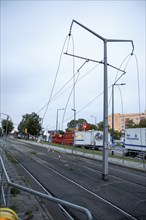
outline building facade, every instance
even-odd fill
[[[133,120],[134,123],[137,124],[139,123],[141,119],[146,119],[146,112],[141,114],[137,113],[122,114],[118,113],[114,114],[114,130],[116,130],[120,131],[125,130],[126,124],[127,121],[129,120]],[[112,127],[112,115],[109,115],[108,118],[108,123],[111,129]]]

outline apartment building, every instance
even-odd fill
[[[130,119],[131,121],[132,119],[134,123],[137,124],[139,123],[141,119],[146,119],[146,112],[141,114],[137,113],[122,114],[118,113],[114,114],[114,130],[116,130],[120,131],[125,130],[126,125],[126,121]],[[111,129],[112,127],[112,115],[109,115],[108,118],[108,123]]]

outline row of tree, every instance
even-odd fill
[[[19,125],[18,126],[18,131],[22,134],[30,134],[30,135],[38,137],[42,132],[43,129],[41,124],[42,120],[35,112],[34,112],[30,114],[26,114],[22,116],[22,119]],[[103,131],[104,122],[100,122],[96,125],[88,123],[85,119],[79,119],[77,120],[72,120],[67,124],[67,128],[66,131],[73,131],[75,128],[80,131],[85,130],[99,130]],[[0,128],[0,135],[5,134],[7,135],[8,134],[13,130],[14,126],[13,127],[13,122],[7,119],[8,120],[3,119],[2,122],[2,128]],[[139,124],[136,124],[130,119],[126,121],[126,128],[145,127],[146,127],[146,119],[142,119]],[[120,132],[116,130],[114,132],[114,139],[120,139],[123,134],[120,130]],[[111,133],[112,130],[109,126],[109,132]],[[62,131],[58,131],[59,133],[64,132]]]
[[[41,118],[37,114],[33,112],[34,113],[28,114],[26,114],[22,116],[22,119],[19,125],[18,124],[18,129],[19,133],[24,134],[29,134],[33,136],[39,136],[42,130],[41,122]],[[6,135],[10,133],[14,128],[13,122],[7,119],[3,119],[2,122],[2,128],[0,128],[0,133],[1,135],[4,134]]]
[[[67,131],[71,131],[74,130],[74,126],[75,128],[76,126],[77,130],[81,131],[86,130],[84,131],[89,130],[96,130],[103,131],[104,125],[103,121],[98,123],[97,125],[91,124],[90,124],[84,119],[79,119],[75,121],[73,120],[67,124]],[[121,136],[122,138],[123,132],[115,130],[114,133],[114,139],[120,140]],[[108,126],[109,133],[112,133],[112,129]]]
[[[139,123],[137,124],[136,125],[132,119],[127,119],[125,125],[126,123],[125,127],[126,125],[126,128],[137,128],[142,127],[140,128],[146,127],[146,119],[141,119]]]
[[[3,119],[2,122],[2,127],[0,127],[0,136],[4,135],[3,134],[7,135],[8,134],[14,129],[13,122],[8,120],[9,119]]]

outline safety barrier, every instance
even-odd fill
[[[53,197],[50,196],[34,190],[30,188],[26,187],[23,186],[10,181],[10,179],[7,172],[1,156],[0,155],[0,160],[2,171],[1,169],[1,173],[0,194],[0,205],[2,205],[2,203],[5,207],[9,207],[10,193],[11,187],[13,187],[26,192],[42,198],[55,203],[58,205],[59,204],[78,211],[84,213],[87,217],[88,220],[92,220],[92,216],[90,212],[87,208],[80,206],[77,205],[57,198]],[[8,185],[7,188],[7,194],[5,197],[4,188],[4,183],[5,179]]]

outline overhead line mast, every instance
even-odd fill
[[[103,139],[103,166],[102,179],[104,180],[108,180],[108,85],[107,68],[108,65],[107,60],[107,43],[110,42],[130,42],[132,45],[132,50],[131,55],[133,55],[134,48],[134,44],[132,40],[127,40],[111,39],[107,39],[101,36],[87,27],[83,25],[77,21],[73,19],[70,27],[69,36],[71,35],[71,32],[73,24],[74,23],[78,24],[80,26],[94,35],[103,41],[104,45],[104,62],[103,60],[104,66],[104,104],[103,109],[104,107],[103,117],[104,125],[104,129],[103,134],[104,132]]]

